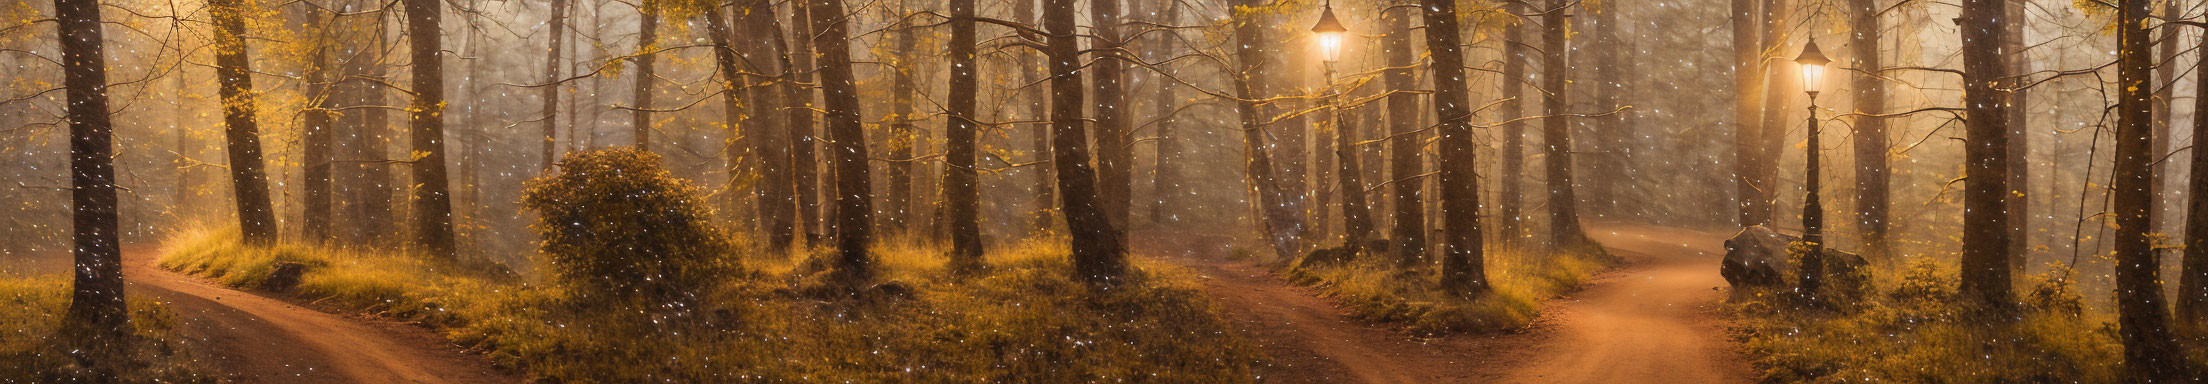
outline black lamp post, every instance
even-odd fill
[[[1820,200],[1821,132],[1816,114],[1816,98],[1824,85],[1824,71],[1831,60],[1822,54],[1812,37],[1796,60],[1801,66],[1804,89],[1810,100],[1807,136],[1805,183],[1806,192],[1802,216],[1804,230],[1802,240],[1809,248],[1803,259],[1800,280],[1800,290],[1814,301],[1823,277],[1823,208]]]

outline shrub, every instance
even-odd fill
[[[539,213],[539,222],[531,227],[543,238],[542,254],[554,277],[581,290],[580,294],[598,293],[618,299],[645,300],[654,305],[673,308],[695,300],[698,289],[733,269],[729,256],[735,248],[721,230],[711,224],[712,214],[696,187],[660,168],[660,157],[647,151],[626,147],[571,153],[558,162],[561,173],[528,182],[522,206]]]

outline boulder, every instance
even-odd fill
[[[1744,229],[1724,242],[1726,254],[1722,261],[1720,273],[1730,285],[1736,288],[1749,287],[1781,287],[1789,284],[1787,277],[1794,273],[1795,267],[1790,260],[1788,249],[1791,243],[1798,241],[1797,237],[1779,233],[1763,226],[1751,226]]]
[[[277,263],[267,279],[263,280],[261,288],[268,291],[277,292],[287,292],[299,284],[307,268],[304,264],[292,262]]]

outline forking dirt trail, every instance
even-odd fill
[[[1273,357],[1273,365],[1258,370],[1265,380],[1275,382],[1453,383],[1460,382],[1551,383],[1732,383],[1752,381],[1752,370],[1726,335],[1714,307],[1722,299],[1724,282],[1717,271],[1726,234],[1637,224],[1590,223],[1590,235],[1628,263],[1595,279],[1585,290],[1548,302],[1536,328],[1522,333],[1421,338],[1346,317],[1333,303],[1309,289],[1288,284],[1263,267],[1247,261],[1229,261],[1227,242],[1211,239],[1146,236],[1136,249],[1196,269],[1208,291],[1239,330]]]

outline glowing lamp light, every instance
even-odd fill
[[[1831,60],[1821,53],[1814,39],[1811,39],[1803,49],[1802,53],[1795,60],[1802,68],[1804,90],[1813,97],[1823,90],[1824,82],[1824,71]]]
[[[1322,13],[1318,22],[1311,30],[1315,34],[1325,62],[1339,62],[1344,38],[1348,30],[1332,12],[1330,3],[1322,9]]]

